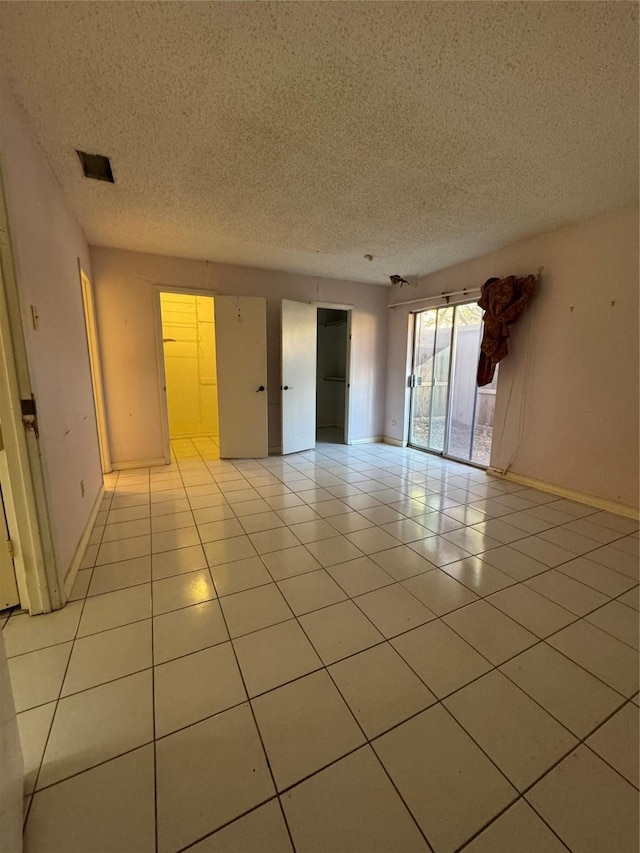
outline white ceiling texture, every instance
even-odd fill
[[[524,238],[634,201],[637,197],[638,95],[637,6],[636,2],[0,2],[0,60],[2,69],[91,244],[388,284],[388,275],[418,276]],[[116,185],[84,179],[74,148],[110,156]]]

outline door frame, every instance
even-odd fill
[[[93,286],[91,280],[79,265],[79,271],[85,322],[85,327],[90,368],[99,447],[101,461],[102,473],[106,474],[112,471],[103,384],[99,343]]]
[[[171,464],[171,451],[168,406],[166,384],[166,374],[164,356],[161,302],[161,293],[174,293],[189,296],[204,296],[212,298],[223,295],[216,291],[193,288],[183,288],[175,286],[161,285],[154,285],[154,320],[156,332],[156,350],[157,372],[159,383],[159,390],[161,414],[161,432],[165,463]]]
[[[65,601],[64,585],[58,575],[49,520],[44,478],[39,442],[33,430],[26,430],[22,415],[21,400],[32,399],[32,389],[9,226],[4,185],[0,169],[0,420],[6,452],[6,463],[3,467],[3,493],[10,533],[14,546],[14,563],[21,606],[33,615],[59,609]]]
[[[347,325],[346,332],[347,336],[346,347],[345,403],[344,420],[344,445],[352,445],[351,434],[351,424],[352,420],[351,411],[351,403],[352,399],[351,388],[351,381],[353,374],[353,366],[352,361],[353,351],[352,340],[353,318],[354,305],[320,301],[316,301],[311,304],[316,305],[316,309],[323,308],[344,311],[347,313]]]

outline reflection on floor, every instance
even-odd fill
[[[109,475],[104,502],[70,602],[62,611],[37,618],[13,614],[3,628],[26,753],[27,852],[262,851],[375,853],[541,851],[638,851],[638,524],[626,519],[486,476],[485,472],[414,451],[381,445],[350,447],[327,444],[291,457],[221,462],[211,439],[176,441],[171,466]]]

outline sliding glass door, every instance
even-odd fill
[[[412,446],[464,461],[485,466],[489,465],[495,403],[496,372],[492,385],[477,389],[476,376],[482,332],[482,310],[474,303],[415,312],[414,316],[413,361],[411,379],[411,408],[409,442]]]

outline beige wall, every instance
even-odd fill
[[[617,210],[522,242],[420,279],[417,291],[393,293],[395,301],[479,286],[490,276],[523,275],[545,269],[536,297],[512,331],[509,356],[501,364],[499,372],[492,466],[541,481],[637,508],[638,504],[638,209]],[[408,308],[390,311],[389,346],[385,435],[400,440],[406,437],[407,406],[406,375]]]
[[[54,548],[59,573],[63,578],[70,565],[102,483],[78,263],[89,276],[91,272],[88,246],[59,186],[30,134],[26,118],[3,82],[0,91],[0,148],[11,235],[32,386],[36,399],[40,428],[40,444]],[[38,330],[32,328],[31,305],[38,314]],[[81,479],[85,486],[85,495],[81,493]]]
[[[267,343],[269,422],[269,447],[279,447],[280,440],[280,302],[283,298],[302,301],[317,301],[353,305],[352,345],[354,352],[354,373],[352,377],[352,411],[351,438],[357,440],[381,436],[384,410],[387,313],[388,289],[371,285],[258,269],[96,247],[92,247],[91,252],[103,369],[110,446],[113,463],[119,465],[163,458],[161,404],[155,315],[158,286],[267,298]]]

